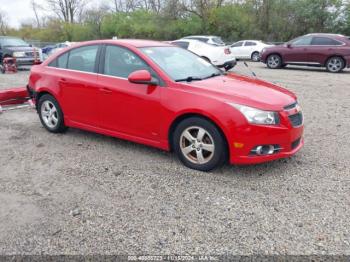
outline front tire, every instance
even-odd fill
[[[276,54],[272,54],[267,57],[267,61],[266,63],[268,68],[273,69],[278,69],[282,67],[282,60],[281,56]]]
[[[332,73],[338,73],[342,71],[344,69],[345,65],[344,60],[340,57],[336,57],[336,56],[328,59],[326,63],[326,67],[327,71],[331,72]]]
[[[56,133],[60,133],[65,132],[67,128],[64,124],[64,118],[63,113],[56,99],[52,96],[48,94],[44,94],[46,95],[41,96],[38,103],[38,107],[37,107],[40,120],[42,124],[49,132]]]
[[[223,136],[216,126],[208,120],[198,117],[190,117],[179,123],[174,132],[173,139],[173,148],[181,162],[186,166],[190,168],[202,171],[209,171],[219,167],[224,164],[227,158],[227,149],[226,142]]]

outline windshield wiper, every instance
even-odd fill
[[[189,76],[189,77],[181,79],[178,79],[174,81],[177,82],[181,82],[185,81],[187,82],[198,81],[203,80],[203,79],[199,77]]]
[[[218,76],[222,75],[222,73],[214,73],[210,75],[202,79],[206,79]]]

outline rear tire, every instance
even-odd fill
[[[282,66],[282,60],[281,56],[276,54],[272,54],[267,57],[266,63],[268,68],[273,69],[280,69]]]
[[[173,148],[181,162],[186,166],[190,168],[202,171],[209,171],[219,167],[224,164],[227,159],[227,147],[225,139],[217,127],[212,123],[204,118],[196,117],[190,117],[179,123],[176,128],[173,135]]]
[[[342,71],[344,69],[345,65],[344,60],[340,57],[335,56],[330,58],[329,58],[326,63],[326,68],[328,72],[334,73],[338,73]]]
[[[67,128],[64,124],[64,118],[63,113],[56,99],[52,96],[48,94],[44,94],[46,95],[41,96],[38,102],[38,106],[37,108],[40,120],[42,124],[49,132],[56,133],[60,133],[64,132],[68,129]]]
[[[260,60],[260,53],[258,52],[253,52],[251,56],[251,60],[254,62],[259,62]]]

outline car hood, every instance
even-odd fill
[[[276,85],[262,80],[238,75],[231,73],[226,75],[215,77],[200,81],[195,81],[188,83],[181,83],[196,92],[200,92],[205,95],[212,96],[225,101],[249,106],[264,110],[282,110],[287,105],[294,103],[297,99],[294,93]]]

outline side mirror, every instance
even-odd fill
[[[291,48],[292,47],[291,43],[287,43],[286,46],[287,48]]]
[[[149,71],[145,70],[139,70],[132,73],[128,76],[128,81],[132,83],[141,84],[154,85],[158,85],[159,83],[159,81],[155,78],[152,77]]]

